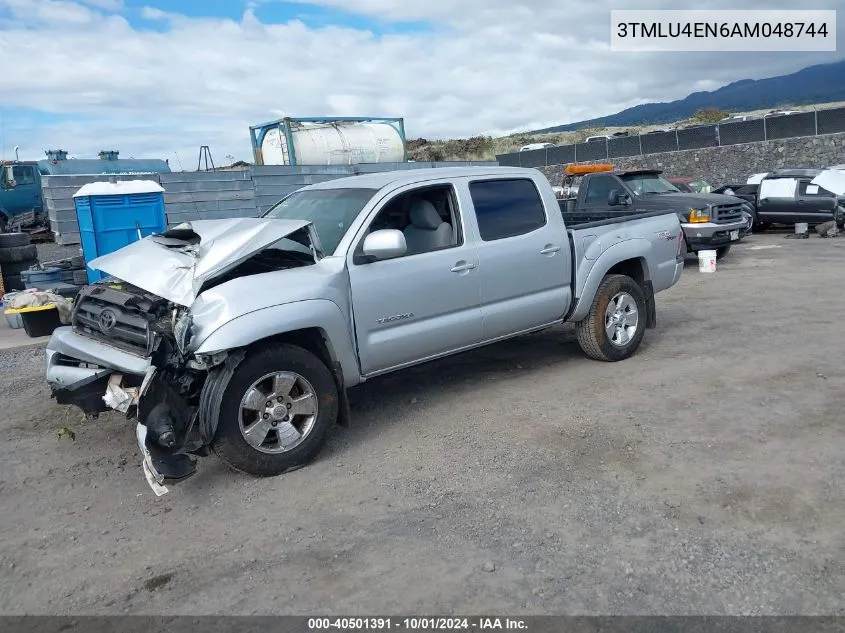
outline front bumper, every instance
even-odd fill
[[[46,348],[46,380],[54,390],[74,391],[93,382],[106,377],[116,371],[120,373],[145,376],[151,367],[151,359],[137,356],[75,333],[70,325],[55,329]],[[80,364],[88,365],[81,368]]]
[[[748,225],[744,219],[730,224],[704,223],[682,223],[681,225],[690,250],[694,251],[728,245],[741,241],[747,235]],[[730,234],[736,230],[738,239],[732,240]]]
[[[136,393],[141,398],[156,369],[148,358],[142,358],[75,333],[71,327],[62,327],[55,330],[46,348],[46,378],[58,403],[78,406],[85,414],[94,415],[116,407],[108,405],[104,396],[113,385],[108,382],[112,376],[116,376],[118,387],[121,379],[120,374],[133,376],[138,379],[144,379]],[[139,420],[136,427],[136,438],[142,457],[142,467],[146,480],[157,496],[168,492],[165,483],[174,483],[192,476],[196,469],[195,461],[189,455],[189,450],[183,446],[168,449],[158,445],[149,432],[149,420]],[[157,403],[161,393],[153,396],[153,402]],[[123,408],[116,409],[125,412]]]

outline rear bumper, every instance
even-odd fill
[[[728,224],[704,223],[682,223],[682,228],[690,250],[696,251],[703,249],[724,246],[741,241],[747,235],[748,225],[745,219]],[[737,240],[731,240],[731,234],[734,230],[739,233]]]

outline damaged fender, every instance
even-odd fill
[[[205,445],[210,445],[215,435],[225,388],[237,367],[243,360],[246,354],[244,350],[238,350],[227,357],[223,363],[211,369],[201,391],[199,407],[199,425],[200,435]]]
[[[279,331],[279,324],[283,323],[287,332],[315,328],[320,330],[333,361],[337,362],[342,370],[343,385],[352,386],[361,382],[357,356],[352,345],[353,336],[340,309],[334,302],[323,299],[315,299],[277,305],[250,312],[231,320],[227,320],[225,310],[216,315],[210,311],[197,310],[194,317],[194,325],[198,333],[209,331],[203,338],[199,333],[190,343],[196,355],[203,355],[245,347],[261,340],[285,333]]]

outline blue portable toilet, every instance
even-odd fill
[[[156,182],[149,180],[132,180],[116,182],[95,182],[84,185],[74,195],[74,200],[82,247],[89,283],[93,283],[107,275],[89,267],[89,262],[98,257],[115,251],[146,236],[166,230],[166,219],[163,193],[164,189]]]

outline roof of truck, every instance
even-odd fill
[[[811,178],[820,174],[824,170],[816,168],[796,168],[788,167],[786,168],[780,168],[773,171],[766,175],[765,179],[788,178]]]
[[[641,169],[620,170],[602,171],[598,171],[587,174],[573,174],[577,176],[598,175],[609,175],[620,176],[618,177],[645,174],[659,174],[664,173],[662,169],[641,168]]]
[[[477,176],[499,175],[504,176],[519,176],[523,177],[537,171],[532,168],[508,167],[494,165],[490,166],[473,166],[430,168],[412,168],[373,173],[339,178],[306,186],[302,189],[316,190],[321,189],[356,188],[367,188],[380,189],[388,185],[399,186],[432,180]]]

